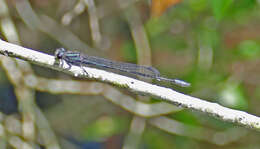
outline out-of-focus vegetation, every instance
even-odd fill
[[[92,55],[97,55],[111,59],[153,66],[160,70],[162,76],[170,78],[180,78],[192,84],[191,88],[181,88],[167,84],[160,84],[208,101],[215,102],[227,107],[244,111],[260,116],[260,92],[260,28],[260,0],[254,0],[141,0],[36,0],[17,0],[12,1],[0,0],[0,21],[1,25],[0,38],[53,55],[55,48],[62,47]],[[201,113],[188,110],[177,110],[167,104],[162,104],[156,99],[145,99],[127,91],[86,80],[82,81],[64,74],[33,65],[16,64],[22,71],[22,75],[34,74],[38,80],[45,78],[39,88],[30,88],[14,83],[11,78],[11,74],[6,67],[11,67],[11,64],[6,65],[2,62],[0,82],[0,129],[13,121],[19,129],[25,126],[25,121],[40,118],[40,124],[36,120],[32,122],[35,126],[34,138],[39,135],[42,140],[45,136],[40,133],[48,130],[48,135],[56,134],[62,148],[147,148],[155,149],[160,148],[193,149],[197,148],[248,149],[259,148],[259,133],[219,121]],[[36,102],[35,107],[43,112],[42,117],[37,116],[37,110],[33,110],[31,102],[28,107],[21,98],[25,96],[18,93],[22,90],[32,93],[28,96]],[[14,133],[7,128],[6,133],[23,138],[25,142],[37,142],[31,146],[49,146],[31,137],[24,137],[21,131]],[[66,92],[66,88],[75,89],[74,83],[85,83],[78,92]],[[8,137],[4,137],[6,141],[0,142],[0,147],[15,146],[13,142],[8,141]],[[64,88],[64,92],[56,92],[48,89],[52,87]],[[51,84],[52,78],[61,81],[58,87]],[[142,113],[149,115],[149,108],[153,108],[150,118],[146,119]],[[43,121],[46,129],[41,130]],[[46,84],[46,89],[38,89]],[[30,113],[36,113],[34,118]],[[47,129],[47,123],[52,130]],[[21,120],[20,123],[12,119]],[[69,85],[68,80],[72,80]]]

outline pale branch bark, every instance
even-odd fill
[[[205,113],[219,119],[223,121],[229,122],[240,125],[245,127],[254,129],[260,131],[260,118],[256,116],[249,114],[245,112],[224,107],[216,103],[212,103],[204,100],[177,92],[169,88],[162,87],[138,80],[117,74],[110,72],[93,68],[84,67],[85,71],[79,66],[72,66],[69,70],[67,65],[63,65],[62,68],[55,63],[56,62],[54,56],[45,54],[40,52],[9,43],[4,41],[0,39],[0,53],[4,55],[12,57],[16,57],[30,62],[39,65],[53,69],[62,71],[69,74],[79,77],[98,80],[99,81],[108,83],[119,87],[126,88],[134,92],[151,96],[162,99],[164,101],[174,104],[174,105],[198,111]]]

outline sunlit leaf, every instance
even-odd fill
[[[221,88],[219,102],[221,102],[221,104],[228,107],[240,109],[244,110],[248,108],[248,103],[245,96],[244,91],[241,85],[237,83],[233,83],[227,82],[221,86]]]

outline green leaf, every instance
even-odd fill
[[[228,10],[233,2],[233,0],[211,0],[211,3],[214,15],[217,20],[220,20],[227,14]]]

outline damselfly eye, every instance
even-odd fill
[[[62,57],[62,53],[58,53],[57,56],[58,59],[61,59]]]

